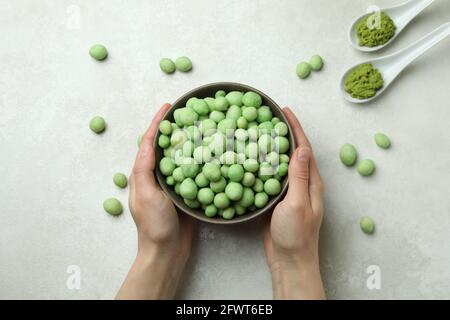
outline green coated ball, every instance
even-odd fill
[[[186,199],[193,200],[197,198],[198,188],[193,179],[189,178],[188,178],[184,180],[183,181],[180,186],[180,193],[182,197]]]
[[[160,133],[167,136],[171,135],[172,131],[172,125],[170,121],[168,120],[164,120],[160,122],[159,129]]]
[[[175,163],[173,159],[168,157],[163,157],[160,162],[159,165],[160,170],[163,175],[167,176],[172,175],[172,174],[176,167]]]
[[[110,199],[106,199],[103,203],[103,207],[105,211],[111,215],[115,216],[120,215],[123,211],[123,207],[121,203],[118,199],[114,198],[108,198]]]
[[[90,129],[94,132],[98,134],[103,132],[104,131],[106,127],[106,123],[103,117],[99,116],[95,116],[97,117],[92,118],[89,124]]]
[[[317,55],[313,55],[310,59],[309,65],[310,64],[312,70],[317,71],[321,70],[323,66],[323,60],[321,56]]]
[[[218,211],[217,207],[216,207],[212,204],[210,205],[208,205],[205,209],[205,215],[210,218],[211,218],[217,215]]]
[[[90,56],[96,60],[100,61],[104,60],[108,56],[108,52],[105,46],[104,46],[100,44],[96,44],[92,46],[89,51]]]
[[[242,100],[243,104],[247,107],[252,107],[256,108],[260,107],[262,103],[262,99],[260,95],[254,92],[248,91],[250,92],[247,92],[243,95]]]
[[[379,147],[383,149],[387,149],[391,146],[391,142],[389,138],[386,134],[382,133],[376,133],[374,137],[376,143]]]
[[[234,218],[235,214],[235,209],[231,207],[224,209],[222,213],[222,218],[227,219],[225,220],[230,220]]]
[[[214,205],[219,209],[224,209],[230,206],[230,201],[226,194],[222,192],[217,194],[216,194],[214,198]]]
[[[113,176],[113,180],[114,184],[120,188],[126,188],[128,181],[127,177],[125,174],[121,173],[117,173]]]
[[[211,181],[210,183],[210,187],[212,191],[216,193],[220,193],[224,191],[226,191],[225,190],[227,183],[225,178],[223,177],[219,177],[221,178],[217,181]]]
[[[280,182],[277,179],[273,178],[269,178],[264,184],[264,190],[268,195],[273,196],[278,195],[281,191],[281,186]]]
[[[198,201],[202,204],[207,205],[212,203],[214,199],[214,192],[209,188],[203,188],[199,190],[197,196]]]
[[[369,159],[363,159],[358,165],[357,169],[361,176],[369,176],[373,174],[375,170],[375,165],[373,161]]]
[[[375,224],[373,220],[370,217],[364,216],[360,219],[360,227],[363,232],[367,234],[371,234],[374,232],[375,228]]]
[[[357,157],[357,151],[355,147],[351,144],[345,144],[341,147],[339,156],[343,164],[347,166],[352,166],[356,163]]]
[[[256,194],[255,197],[254,205],[255,205],[257,209],[262,208],[268,203],[269,199],[268,195],[264,192],[260,192]]]
[[[225,193],[230,200],[235,201],[236,201],[242,198],[243,192],[243,188],[241,184],[236,182],[232,182],[228,183],[225,189]]]
[[[239,107],[242,106],[243,102],[242,101],[243,97],[243,93],[239,91],[230,91],[225,97],[228,101],[230,105],[234,105]]]
[[[248,187],[244,187],[242,196],[238,204],[239,205],[243,207],[247,208],[253,205],[254,203],[254,191],[250,188]]]
[[[176,69],[175,63],[170,59],[168,58],[164,58],[160,60],[160,68],[164,73],[168,74],[172,74]]]
[[[232,165],[231,165],[228,171],[228,179],[229,177],[230,181],[237,182],[241,181],[244,175],[244,170],[241,164],[234,164]]]
[[[191,70],[192,68],[192,64],[191,60],[187,57],[186,56],[182,56],[182,57],[177,58],[175,62],[176,69],[182,72],[187,72]]]
[[[301,62],[297,65],[296,70],[297,76],[302,79],[304,79],[306,78],[310,75],[311,71],[311,67],[309,63],[305,62]]]

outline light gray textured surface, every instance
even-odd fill
[[[339,94],[338,83],[342,72],[349,66],[370,56],[354,51],[347,42],[347,29],[353,19],[374,2],[369,0],[173,1],[86,1],[18,0],[4,1],[0,7],[0,95],[1,212],[0,239],[0,298],[110,299],[114,296],[131,264],[136,250],[135,227],[128,211],[118,218],[109,217],[100,207],[104,198],[115,195],[126,203],[128,193],[115,187],[111,179],[115,171],[129,173],[136,151],[136,136],[146,128],[159,106],[176,98],[193,87],[214,81],[237,81],[259,88],[280,103],[294,108],[312,142],[326,186],[326,212],[321,234],[321,265],[328,296],[332,298],[450,298],[450,170],[450,137],[448,130],[450,115],[450,41],[444,41],[407,69],[383,97],[370,105],[358,106],[346,103]],[[194,251],[180,289],[180,298],[271,298],[271,284],[257,224],[223,227],[200,224],[196,235]],[[383,54],[402,48],[450,19],[450,1],[438,0],[421,14]],[[355,143],[362,157],[374,158],[378,172],[366,180],[339,162],[338,150],[346,142]],[[159,69],[159,59],[166,56],[174,58],[185,54],[193,60],[194,70],[187,74],[164,75]],[[325,69],[302,82],[295,75],[296,63],[319,52],[326,61]],[[107,61],[100,64],[89,57],[88,48],[96,41],[105,44],[111,53]],[[66,267],[77,264],[81,269],[82,290],[68,290]],[[381,268],[382,290],[368,290],[366,268],[373,264]],[[96,136],[87,128],[90,117],[103,114],[109,126],[104,135]],[[376,235],[369,237],[359,231],[358,220],[361,215],[371,215],[377,223]],[[379,149],[372,140],[376,131],[386,132],[392,139],[393,147],[387,151]],[[73,18],[79,8],[81,28],[76,28]],[[380,6],[397,4],[402,1],[375,1]]]

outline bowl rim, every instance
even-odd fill
[[[227,225],[247,222],[256,218],[270,211],[278,204],[287,192],[288,186],[288,175],[286,175],[282,181],[282,189],[280,193],[274,197],[271,197],[267,205],[250,213],[235,217],[229,220],[216,216],[212,218],[207,217],[204,213],[200,213],[198,209],[194,209],[187,206],[178,194],[179,199],[175,199],[172,195],[174,191],[172,187],[167,185],[165,178],[160,171],[159,165],[158,153],[155,152],[155,173],[156,179],[163,191],[173,204],[177,210],[203,222],[222,225]],[[217,87],[221,90],[226,90],[222,87],[238,87],[241,89],[234,89],[229,91],[235,91],[239,90],[243,92],[253,91],[261,96],[265,105],[278,110],[281,116],[282,120],[288,127],[288,139],[290,143],[290,148],[288,154],[290,158],[296,148],[296,144],[291,127],[281,108],[276,102],[263,92],[257,89],[245,84],[234,82],[213,82],[196,87],[181,95],[164,114],[162,120],[169,120],[168,117],[173,110],[185,107],[185,104],[181,105],[182,101],[186,101],[193,96],[199,91],[210,89]],[[154,142],[155,149],[160,148],[158,145],[158,140],[161,133],[159,132],[155,135]]]

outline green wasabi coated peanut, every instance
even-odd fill
[[[211,218],[217,215],[218,211],[217,207],[216,207],[212,204],[210,205],[208,205],[205,209],[205,215],[210,218]]]
[[[184,180],[183,181],[180,186],[180,194],[183,198],[187,199],[192,200],[196,199],[198,191],[198,188],[193,179],[189,178],[188,178]]]
[[[278,117],[273,117],[271,121],[274,126],[278,123],[282,122],[281,121]]]
[[[170,186],[174,186],[176,182],[173,177],[174,176],[170,176],[166,177],[166,184]]]
[[[247,129],[248,125],[248,122],[245,117],[242,116],[237,119],[237,127],[241,129]]]
[[[226,95],[225,97],[228,101],[230,105],[234,105],[240,107],[242,106],[243,102],[242,103],[243,95],[244,95],[242,92],[238,91],[232,91],[227,94]]]
[[[201,205],[199,201],[195,199],[194,200],[188,199],[183,199],[184,203],[190,208],[195,209],[197,209],[201,207]]]
[[[228,109],[226,113],[226,118],[231,119],[233,119],[237,124],[237,120],[242,116],[242,112],[240,107],[233,105],[231,105]]]
[[[258,110],[257,121],[261,123],[268,121],[271,121],[273,116],[270,108],[266,106],[261,106]]]
[[[98,134],[103,132],[104,131],[106,127],[106,123],[103,117],[99,116],[94,116],[90,121],[89,126],[90,128],[93,132]]]
[[[243,141],[245,142],[248,138],[248,132],[244,129],[243,129],[240,128],[235,131],[234,135],[238,141]]]
[[[310,59],[309,63],[310,65],[312,70],[317,71],[321,70],[323,66],[323,60],[321,56],[319,55],[313,55]]]
[[[188,139],[192,141],[197,141],[202,138],[201,137],[202,135],[200,130],[197,126],[193,125],[189,126],[184,130],[187,135]]]
[[[340,159],[344,165],[348,166],[352,166],[356,163],[357,157],[357,152],[355,147],[351,144],[344,144],[341,148],[339,153]]]
[[[258,127],[260,134],[267,134],[271,135],[274,127],[271,121],[266,121],[259,124]]]
[[[128,184],[128,180],[126,175],[122,173],[115,173],[113,177],[113,181],[116,186],[120,188],[126,188],[127,184]]]
[[[229,137],[233,136],[236,129],[236,120],[228,118],[225,118],[218,123],[217,127],[220,132],[225,135]]]
[[[216,182],[216,181],[220,180],[221,176],[220,165],[209,163],[205,163],[202,170],[203,173],[208,180],[212,182]]]
[[[179,181],[177,184],[176,182],[174,189],[176,194],[180,195],[180,188],[181,184]]]
[[[230,201],[227,196],[224,192],[222,192],[217,194],[216,194],[214,198],[214,205],[219,209],[224,209],[230,206]]]
[[[225,193],[229,199],[233,201],[237,201],[241,199],[243,194],[243,188],[241,184],[236,182],[232,182],[228,183],[225,189]]]
[[[265,162],[267,162],[274,166],[278,165],[279,163],[279,154],[277,152],[273,151],[266,155]]]
[[[245,149],[245,154],[247,158],[256,160],[258,158],[259,152],[259,148],[258,144],[254,142],[249,142]]]
[[[228,176],[229,166],[227,165],[222,165],[220,169],[221,173],[223,177],[228,178]]]
[[[209,148],[205,146],[200,146],[194,149],[193,156],[196,162],[201,164],[202,163],[210,162],[212,156]]]
[[[120,215],[123,211],[123,207],[121,203],[118,199],[114,198],[107,198],[103,203],[103,207],[106,212],[111,215],[115,216]]]
[[[214,111],[215,109],[214,103],[215,99],[211,97],[208,97],[203,99],[207,104],[210,112]]]
[[[286,137],[278,136],[273,139],[274,143],[275,150],[280,154],[282,154],[286,153],[289,149],[290,145],[289,146],[289,141]]]
[[[107,58],[108,54],[106,47],[100,44],[96,44],[92,46],[91,47],[89,51],[90,56],[96,60],[101,61]]]
[[[193,107],[196,100],[197,102],[198,98],[194,97],[189,98],[186,102],[185,107],[192,109],[193,109]]]
[[[270,164],[266,162],[264,162],[260,164],[259,172],[258,173],[258,177],[264,182],[273,176],[274,172],[275,174],[274,170]]]
[[[258,209],[262,208],[268,203],[269,199],[268,195],[264,192],[260,192],[255,195],[255,199],[254,203],[257,209],[258,207]]]
[[[235,212],[236,214],[240,216],[240,215],[244,215],[246,212],[246,208],[237,204],[234,206]]]
[[[202,137],[207,137],[213,135],[216,131],[217,125],[215,121],[209,118],[203,120],[200,125],[200,133],[204,136]]]
[[[311,67],[309,63],[305,62],[301,62],[297,65],[296,69],[296,73],[297,75],[300,79],[304,79],[306,78],[310,75],[311,71]]]
[[[171,145],[174,147],[184,144],[188,139],[188,136],[185,131],[181,130],[177,130],[173,132],[170,138]]]
[[[184,126],[188,126],[196,124],[195,123],[198,119],[198,115],[193,109],[187,107],[178,109],[180,119],[179,120]]]
[[[160,135],[158,139],[158,144],[162,149],[166,149],[167,148],[171,145],[170,138],[168,136],[164,135]]]
[[[241,181],[244,175],[244,170],[241,164],[234,164],[232,165],[231,165],[228,171],[228,179],[229,177],[230,181],[237,182]]]
[[[287,175],[288,171],[288,164],[286,163],[280,163],[277,169],[277,174],[281,177],[283,177]]]
[[[211,181],[210,183],[210,187],[212,191],[216,193],[220,193],[224,191],[226,187],[227,183],[224,177],[219,177],[221,178],[217,181]]]
[[[176,130],[180,129],[176,123],[171,123],[172,128],[172,132]]]
[[[187,72],[191,70],[192,68],[192,64],[191,60],[187,57],[185,56],[181,56],[183,57],[178,57],[175,62],[176,69],[182,72]]]
[[[242,198],[240,200],[237,204],[243,207],[247,208],[253,205],[254,203],[254,192],[251,188],[247,187],[244,187],[243,190]]]
[[[361,176],[369,176],[373,174],[375,170],[375,165],[373,161],[369,159],[364,159],[358,164],[357,169]]]
[[[219,97],[221,96],[215,98],[214,104],[215,110],[220,111],[226,111],[228,108],[229,104],[228,100],[224,97]]]
[[[160,70],[167,74],[172,74],[176,69],[175,63],[170,59],[168,58],[162,58],[160,61]]]
[[[203,188],[198,191],[197,198],[200,203],[204,205],[208,205],[212,203],[214,199],[214,192],[209,188]]]
[[[183,169],[182,171],[181,167],[178,167],[173,170],[172,175],[175,181],[177,182],[181,182],[186,178],[183,173]]]
[[[224,209],[222,213],[222,218],[227,219],[225,220],[230,220],[234,218],[235,214],[235,209],[231,207]]]
[[[244,94],[242,98],[242,103],[247,107],[251,107],[258,108],[260,107],[262,103],[262,99],[260,95],[254,92],[249,91]]]
[[[215,110],[210,113],[210,119],[214,121],[215,123],[219,123],[221,121],[225,119],[225,115],[224,113],[220,111]]]
[[[243,164],[245,170],[252,173],[256,173],[257,172],[259,168],[259,164],[257,160],[253,159],[246,159]]]
[[[269,178],[264,184],[264,192],[271,196],[274,196],[280,193],[281,191],[281,186],[280,182],[277,179],[273,178]]]
[[[225,97],[226,96],[226,92],[223,90],[218,90],[215,94],[215,98],[221,97]]]
[[[194,150],[195,145],[194,144],[192,141],[188,140],[183,144],[181,150],[183,158],[184,157],[192,157]]]
[[[195,182],[199,188],[202,188],[208,186],[210,182],[206,177],[203,172],[201,172],[196,176],[195,181]]]
[[[375,224],[373,220],[370,217],[364,216],[360,218],[360,227],[363,232],[367,234],[371,234],[374,232],[375,228]]]
[[[280,163],[284,163],[288,164],[290,159],[289,160],[289,156],[284,154],[281,154],[279,157]]]
[[[256,179],[253,173],[249,172],[245,172],[242,181],[241,180],[242,184],[243,185],[247,187],[250,187],[254,185]]]
[[[249,141],[253,142],[257,142],[258,139],[260,134],[258,126],[253,126],[255,127],[249,127],[247,131],[248,132],[249,140]]]
[[[389,138],[386,134],[382,133],[376,133],[374,136],[375,141],[378,146],[383,149],[387,149],[391,146],[391,142]]]
[[[286,136],[288,133],[288,126],[283,122],[279,122],[274,125],[274,129],[275,133],[279,136]]]
[[[161,134],[168,136],[172,133],[172,124],[167,120],[163,120],[159,125],[159,130]]]
[[[160,170],[163,175],[168,176],[172,175],[173,171],[174,171],[176,166],[175,163],[172,158],[167,157],[163,157],[160,162],[159,165]]]
[[[274,142],[272,138],[269,134],[264,134],[260,136],[258,140],[258,147],[260,151],[261,152],[266,153],[266,154],[271,151],[273,146],[274,146]]]
[[[238,159],[236,153],[232,151],[227,151],[221,155],[220,157],[220,161],[222,164],[233,165],[231,164],[236,164]]]
[[[199,116],[206,115],[209,113],[209,108],[207,103],[202,99],[198,99],[194,101],[193,105],[193,109]]]
[[[249,122],[255,121],[257,119],[258,115],[258,113],[256,107],[246,107],[242,112],[243,117]]]
[[[195,178],[198,173],[200,169],[200,167],[195,160],[196,159],[190,158],[184,158],[183,161],[180,166],[185,177],[190,178]]]

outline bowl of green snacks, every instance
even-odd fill
[[[259,90],[239,83],[222,82],[201,86],[185,94],[177,100],[165,115],[155,139],[157,164],[156,175],[159,184],[178,209],[202,221],[219,224],[232,224],[247,221],[272,210],[285,194],[288,186],[287,176],[289,160],[295,146],[289,125],[280,108],[273,100]]]

